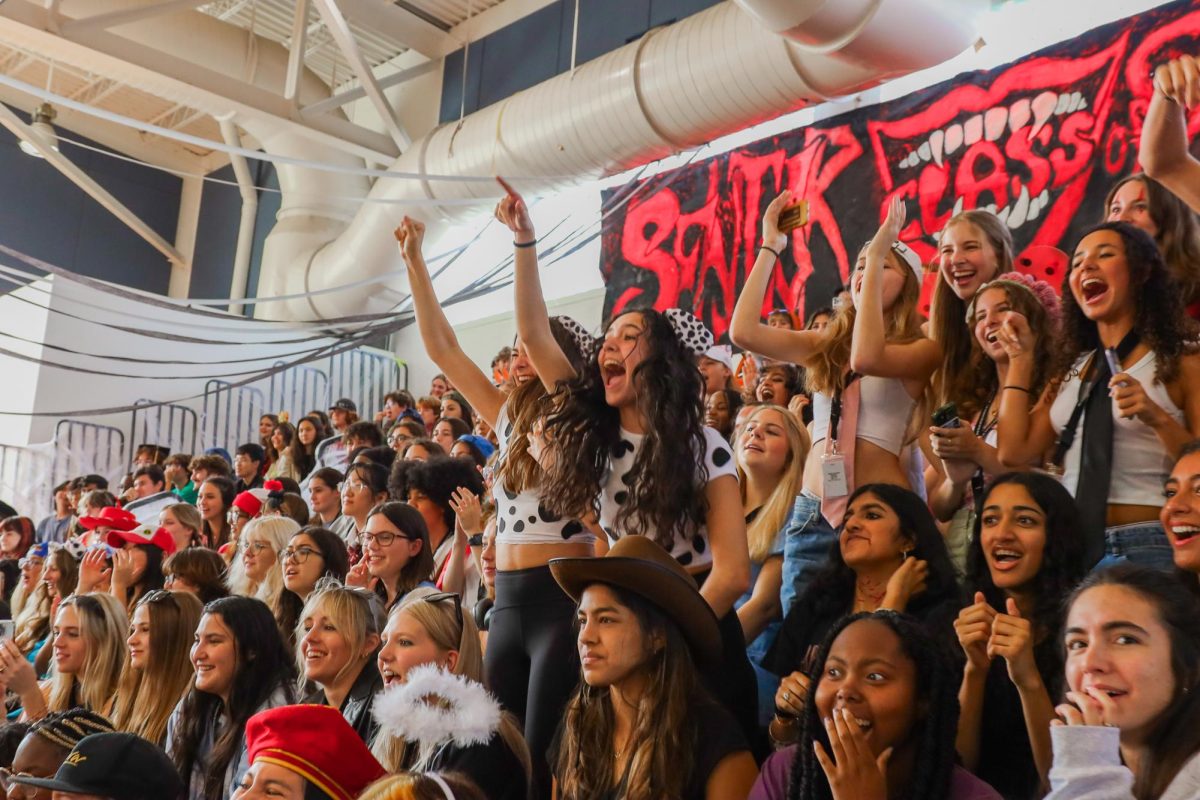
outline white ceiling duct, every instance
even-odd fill
[[[971,23],[982,0],[739,0],[724,2],[468,116],[462,122],[441,126],[412,144],[391,166],[393,171],[449,175],[521,175],[530,179],[517,184],[525,192],[547,192],[635,166],[778,116],[807,103],[857,92],[896,76],[939,63],[969,47],[974,39]],[[260,297],[294,294],[341,286],[401,267],[390,231],[405,212],[428,223],[432,240],[439,226],[462,222],[491,205],[406,208],[396,202],[363,204],[355,214],[353,201],[332,199],[362,197],[367,191],[364,177],[278,165],[283,208],[265,246],[258,290]],[[120,26],[115,33],[135,46],[193,62],[198,69],[243,81],[282,96],[288,52],[280,45],[203,14],[184,11]],[[44,27],[29,33],[39,50],[91,70],[217,116],[235,113],[237,123],[269,153],[360,168],[364,162],[253,108],[216,103],[210,91],[87,51],[87,39],[66,41]],[[388,292],[377,286],[259,307],[265,315],[286,319],[341,316],[388,310],[401,297],[402,284],[396,281]],[[370,190],[371,198],[391,200],[496,197],[490,182],[447,182],[380,179]],[[147,6],[146,0],[61,0],[61,12],[71,18]],[[306,70],[299,91],[304,105],[329,95],[329,87]],[[0,16],[7,16],[30,0],[9,0]]]
[[[520,175],[533,178],[517,185],[523,191],[544,192],[632,167],[777,116],[808,102],[849,94],[920,68],[933,66],[966,49],[975,40],[971,24],[979,3],[960,0],[935,4],[921,0],[826,0],[740,0],[723,3],[644,36],[639,40],[434,131],[414,143],[391,167],[396,171],[454,175]],[[292,294],[347,284],[402,267],[390,231],[405,212],[428,223],[432,240],[440,226],[462,221],[474,212],[447,206],[439,213],[392,204],[366,204],[340,236],[321,240],[332,227],[322,220],[298,215],[281,220],[267,240],[258,291],[264,295]],[[388,310],[400,296],[401,282],[386,292],[377,287],[331,294],[289,304],[286,317],[337,316]],[[372,199],[495,197],[494,184],[383,180],[373,186]],[[764,19],[772,8],[797,7],[807,12],[797,25],[782,17],[789,39],[767,29],[742,6]],[[848,50],[862,57],[851,62],[839,56]],[[281,303],[275,303],[267,313],[279,315]]]

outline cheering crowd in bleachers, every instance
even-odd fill
[[[893,800],[1200,799],[1200,325],[1200,164],[1188,154],[1183,114],[1200,102],[1200,66],[1187,56],[1159,67],[1140,149],[1145,172],[1120,180],[1072,250],[1061,287],[1016,271],[1009,229],[991,212],[969,208],[947,220],[932,266],[899,240],[907,208],[894,199],[840,294],[801,324],[790,309],[763,312],[772,273],[796,225],[795,199],[785,190],[764,211],[761,243],[732,316],[730,337],[741,359],[686,310],[621,312],[595,337],[571,318],[549,316],[539,281],[536,231],[522,197],[508,186],[495,214],[514,236],[516,338],[485,370],[466,355],[442,310],[422,254],[424,225],[406,217],[396,231],[426,352],[440,370],[425,397],[394,390],[376,411],[344,398],[300,418],[263,414],[256,440],[189,456],[146,443],[121,487],[87,474],[54,488],[53,512],[38,521],[15,511],[0,523],[0,570],[7,621],[0,652],[8,724],[0,729],[0,786],[13,798],[386,800],[617,800]],[[938,273],[929,320],[917,305],[927,269]]]

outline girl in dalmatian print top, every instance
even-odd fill
[[[439,303],[421,251],[424,225],[406,217],[395,232],[408,272],[419,330],[430,357],[498,436],[499,445],[491,487],[497,522],[495,542],[497,572],[485,667],[488,684],[504,707],[520,717],[533,758],[538,797],[549,797],[549,769],[543,761],[564,706],[577,681],[578,665],[573,626],[574,603],[559,589],[546,564],[553,557],[592,557],[596,535],[576,519],[550,510],[541,498],[542,469],[530,448],[529,432],[546,412],[548,393],[532,367],[520,336],[515,340],[509,368],[511,385],[501,388],[464,353]],[[591,347],[591,336],[576,322],[565,316],[550,320],[551,332],[569,362],[581,366],[583,354]],[[534,239],[525,207],[508,196],[497,210],[497,216],[514,230],[514,236]],[[531,248],[516,248],[517,268],[536,267],[536,257]]]

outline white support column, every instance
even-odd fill
[[[354,72],[367,96],[379,114],[386,129],[402,152],[411,145],[411,139],[374,76],[371,66],[362,54],[345,19],[336,4],[335,0],[313,0],[328,30]]]
[[[8,106],[0,104],[0,123],[19,138],[36,148],[44,159],[164,255],[172,264],[183,263],[187,261],[175,248],[150,226],[65,156],[52,148],[39,132],[33,129],[18,117]]]
[[[200,177],[183,177],[182,182],[179,211],[175,239],[175,247],[188,261],[172,265],[168,294],[169,298],[188,298],[192,271],[204,182]]]
[[[236,176],[242,201],[242,205],[230,292],[230,297],[236,300],[245,299],[258,203],[257,191],[244,156],[233,154],[230,160]],[[234,147],[242,147],[240,136],[231,116],[218,119],[226,143]],[[243,303],[234,302],[230,304],[228,309],[231,314],[243,314]]]

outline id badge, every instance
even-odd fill
[[[822,456],[823,495],[827,497],[840,497],[849,494],[844,456],[840,454],[830,453]]]

